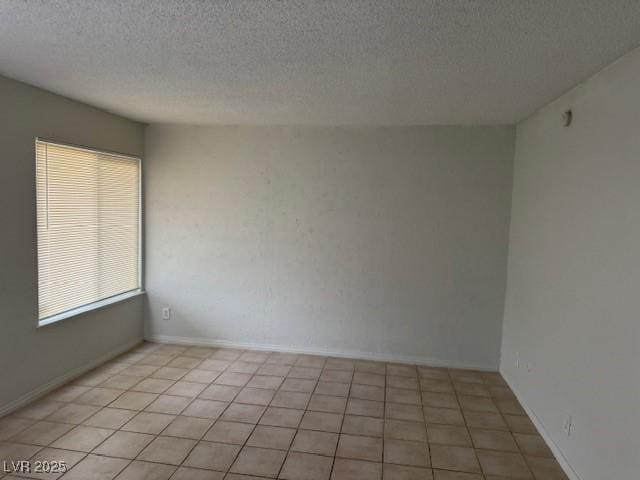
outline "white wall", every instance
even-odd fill
[[[637,480],[640,470],[640,321],[638,303],[640,296],[640,50],[636,50],[585,83],[546,107],[518,126],[517,136],[508,276],[501,369],[526,405],[531,409],[582,480]],[[573,433],[568,437],[562,432],[562,419],[565,414],[573,415]],[[561,114],[567,108],[573,108],[574,120],[570,128],[563,128]],[[523,363],[531,363],[532,371],[515,367],[515,356],[518,351]]]
[[[29,393],[62,376],[90,364],[105,355],[142,338],[142,299],[138,298],[41,328],[37,328],[37,277],[35,175],[35,136],[41,136],[55,140],[140,155],[143,148],[143,133],[141,125],[44,91],[0,77],[0,224],[2,228],[0,235],[0,414]]]
[[[146,275],[149,304],[146,332],[154,338],[194,339],[369,356],[384,356],[424,362],[492,368],[498,367],[504,296],[514,134],[513,127],[324,128],[232,127],[208,128],[151,125],[146,131],[145,153],[147,257]],[[163,305],[174,309],[171,321],[160,319]]]

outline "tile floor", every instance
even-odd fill
[[[246,480],[266,478],[293,480],[493,480],[518,479],[552,480],[566,479],[555,459],[499,374],[283,353],[145,343],[28,406],[0,420],[0,462],[10,469],[13,460],[66,461],[67,473],[1,473],[3,480],[30,478],[76,480]]]

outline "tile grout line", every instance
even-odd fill
[[[116,358],[113,362],[129,365],[121,370],[112,371],[114,373],[108,374],[102,382],[96,383],[87,381],[84,385],[80,382],[73,382],[66,385],[73,385],[86,386],[88,390],[68,400],[56,401],[65,405],[86,405],[99,408],[80,423],[57,422],[71,426],[70,430],[52,440],[45,446],[38,446],[39,448],[30,459],[34,457],[45,448],[55,448],[50,446],[75,429],[81,426],[92,428],[104,429],[104,427],[88,427],[85,422],[101,411],[107,408],[135,412],[131,418],[116,429],[108,428],[113,431],[109,436],[102,440],[88,452],[78,452],[83,454],[82,458],[77,461],[69,471],[79,464],[90,455],[100,455],[92,453],[97,449],[114,435],[117,431],[127,431],[122,429],[127,423],[135,418],[142,413],[151,413],[166,414],[163,412],[155,412],[147,410],[148,407],[159,400],[161,396],[173,396],[183,398],[189,398],[190,400],[184,407],[175,413],[167,414],[174,417],[171,422],[164,427],[157,433],[152,435],[155,437],[138,453],[134,459],[124,459],[129,461],[124,468],[126,469],[132,463],[137,460],[142,453],[153,442],[160,437],[181,438],[186,438],[172,435],[163,435],[164,432],[172,425],[174,421],[198,399],[207,400],[199,396],[206,390],[213,385],[225,385],[215,383],[223,373],[244,373],[227,371],[236,362],[240,362],[238,361],[247,350],[239,351],[238,356],[233,360],[228,360],[229,364],[221,371],[215,371],[216,375],[208,383],[202,382],[191,382],[205,386],[195,395],[166,394],[167,390],[168,391],[180,382],[190,382],[184,379],[190,372],[197,369],[206,359],[211,359],[217,350],[213,350],[205,357],[198,356],[194,357],[187,355],[189,348],[185,347],[182,351],[176,351],[166,356],[173,357],[161,365],[151,365],[157,368],[143,377],[137,383],[126,389],[101,386],[105,383],[119,375],[126,375],[126,370],[133,366],[139,365],[144,366],[150,366],[144,362],[140,363],[144,358],[144,356],[154,355],[153,350],[145,354],[139,354],[131,353],[131,355],[144,355],[143,359],[130,363],[124,362],[118,362]],[[285,392],[289,390],[282,390],[282,386],[287,379],[300,379],[295,376],[290,376],[290,372],[284,375],[276,375],[265,373],[260,373],[260,370],[266,366],[269,358],[278,352],[268,352],[268,354],[262,362],[247,362],[250,363],[256,363],[259,365],[250,375],[246,382],[241,385],[233,386],[239,389],[229,401],[225,401],[227,404],[220,414],[214,419],[206,418],[213,423],[207,430],[196,439],[188,437],[195,442],[178,465],[169,464],[176,468],[172,475],[182,466],[191,453],[210,431],[222,417],[232,404],[245,405],[253,405],[263,407],[263,411],[255,423],[251,423],[253,426],[251,431],[240,448],[229,468],[231,468],[255,431],[261,420],[269,408],[273,407],[274,398],[280,392]],[[321,380],[326,371],[346,371],[348,370],[337,368],[327,368],[327,358],[324,357],[322,367],[318,368],[319,372],[319,376],[313,378],[314,386],[310,392],[306,392],[308,396],[305,406],[302,410],[304,418],[305,412],[316,411],[314,410],[309,410],[309,405],[315,394],[345,399],[345,409],[343,409],[340,430],[338,433],[338,448],[340,439],[344,425],[346,414],[346,409],[350,400],[358,397],[352,397],[353,386],[358,384],[354,383],[355,375],[357,372],[357,360],[353,360],[354,364],[353,370],[349,369],[350,373],[350,382],[335,382],[332,380]],[[148,392],[133,390],[135,386],[148,379],[156,378],[152,376],[164,367],[175,368],[182,368],[187,371],[175,379],[168,379],[172,383],[161,392]],[[126,408],[110,407],[111,403],[115,403],[119,398],[127,392],[138,393],[147,393],[156,396],[145,407],[139,410],[130,410]],[[78,398],[96,388],[109,388],[117,390],[122,390],[122,392],[105,405],[88,404],[82,403],[74,404],[73,402]],[[248,402],[236,402],[237,396],[247,388],[253,388],[273,391],[274,393],[268,404],[264,405],[258,405]],[[462,408],[460,396],[476,396],[479,398],[488,398],[497,403],[501,397],[496,397],[494,391],[489,390],[490,396],[478,395],[460,392],[454,387],[459,381],[451,375],[450,369],[446,369],[447,375],[448,383],[452,385],[458,407],[456,410],[461,413],[467,435],[470,427],[464,414],[466,410]],[[385,426],[387,415],[387,407],[389,403],[398,403],[388,401],[389,385],[386,383],[389,375],[385,362],[381,364],[385,366],[384,385],[383,410],[382,423],[383,427],[382,436],[382,467],[384,467],[384,444],[386,431]],[[283,377],[277,388],[248,387],[247,385],[257,376],[272,376]],[[321,382],[342,383],[349,385],[346,396],[318,392]],[[190,367],[173,367],[169,366],[180,357],[196,358],[199,362]],[[426,406],[424,400],[424,392],[422,389],[421,377],[420,372],[415,365],[412,365],[418,383],[417,388],[421,403],[420,408],[423,411]],[[514,433],[527,433],[514,431],[512,426],[509,424],[507,429],[490,428],[484,427],[476,428],[482,430],[508,432],[511,437],[514,438]],[[279,474],[283,468],[292,447],[295,437],[300,430],[300,426],[301,422],[298,422],[294,436],[286,451],[285,458],[281,464]],[[39,422],[48,421],[49,417],[55,414],[54,411],[41,418],[27,418],[32,424],[25,429]],[[516,440],[517,454],[524,458],[528,456],[535,457],[539,456],[527,454]],[[481,376],[481,383],[476,383],[488,387],[494,386],[499,387],[503,384],[494,385]],[[477,450],[485,450],[506,453],[514,453],[502,450],[484,449],[478,449],[473,446],[474,452],[478,461]],[[428,437],[428,431],[426,444],[429,450],[430,466],[433,467],[432,463],[431,444]],[[498,408],[498,416],[505,422],[504,414],[502,409]],[[295,363],[289,365],[289,369],[294,368],[301,355],[296,355]],[[331,472],[333,472],[337,451],[334,452]],[[358,433],[352,435],[376,438],[375,436]],[[93,375],[100,375],[99,370],[103,367],[99,367],[93,370]],[[412,390],[414,389],[399,386],[393,388],[404,390]],[[22,430],[6,438],[8,441],[14,436],[19,435]],[[423,420],[426,430],[427,420],[422,411]],[[531,474],[533,473],[527,461],[525,461],[528,470]],[[276,407],[286,409],[299,410],[299,409],[291,407]],[[511,416],[527,416],[517,413],[512,413]],[[397,404],[405,406],[412,404],[401,402]],[[271,449],[268,447],[255,447],[281,451],[281,449]],[[165,465],[170,465],[160,462],[150,462]],[[548,456],[540,455],[541,458],[549,458]],[[158,345],[155,349],[160,349],[163,347]],[[482,410],[477,413],[487,413]],[[17,418],[23,418],[18,413]],[[354,416],[363,416],[355,413]],[[481,470],[484,470],[480,464]]]
[[[447,373],[449,380],[452,385],[454,395],[459,408],[460,413],[463,419],[465,429],[470,439],[475,459],[477,463],[480,470],[480,475],[485,478],[484,470],[481,463],[476,450],[473,446],[473,441],[471,436],[469,432],[469,426],[467,422],[467,419],[462,408],[460,401],[453,377],[452,378],[450,369],[447,369]]]
[[[330,471],[329,474],[329,479],[333,475],[333,471],[335,467],[336,458],[338,458],[337,455],[340,444],[344,422],[345,417],[347,413],[348,401],[349,395],[351,391],[354,375],[355,377],[355,366],[356,362],[354,360],[354,370],[351,374],[351,380],[349,383],[349,388],[347,394],[345,405],[345,408],[343,413],[339,431],[338,436],[336,447],[334,453]]]
[[[419,393],[421,402],[420,409],[423,416],[423,422],[425,430],[425,435],[427,450],[427,454],[429,461],[429,467],[431,470],[431,478],[435,477],[432,457],[431,450],[431,446],[429,440],[429,434],[427,426],[427,420],[426,416],[424,412],[424,406],[425,406],[423,393],[422,389],[421,376],[420,371],[417,367],[418,394]]]

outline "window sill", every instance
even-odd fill
[[[127,292],[79,307],[39,320],[37,326],[38,328],[56,323],[63,320],[81,315],[88,312],[96,310],[111,305],[122,302],[137,296],[144,295],[144,290],[140,289]]]

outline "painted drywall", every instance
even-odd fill
[[[40,137],[138,155],[143,153],[143,126],[139,124],[0,76],[0,214],[2,229],[0,237],[0,412],[39,388],[106,355],[142,337],[142,297],[133,299],[48,326],[37,328],[37,272],[35,179],[35,137]]]
[[[500,335],[503,314],[514,136],[513,127],[307,128],[149,126],[145,134],[146,230],[146,285],[149,304],[146,327],[150,338],[193,340],[258,346],[497,369],[499,361]],[[172,308],[172,319],[161,320],[161,307]]]
[[[640,471],[640,328],[638,306],[640,275],[640,50],[636,50],[517,126],[516,147],[507,290],[503,338],[501,370],[561,452],[581,480],[636,480]],[[567,438],[562,429],[563,419],[568,413],[573,417],[572,432]],[[574,120],[569,128],[563,128],[562,113],[571,107]],[[520,353],[520,368],[516,368],[516,353]]]

